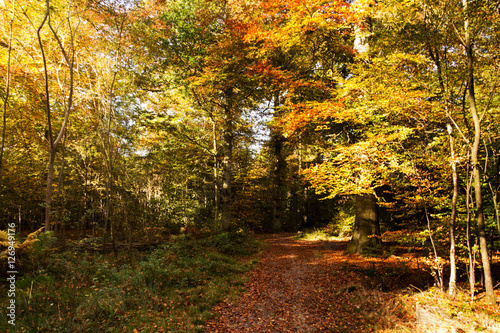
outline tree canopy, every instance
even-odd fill
[[[455,250],[455,237],[470,245],[460,253],[472,253],[475,241],[480,245],[483,270],[487,277],[491,251],[498,250],[500,229],[500,136],[499,59],[500,9],[498,1],[438,0],[331,1],[315,0],[225,0],[133,0],[46,1],[4,0],[0,5],[3,21],[0,32],[0,58],[2,107],[0,165],[0,218],[4,225],[16,220],[19,229],[33,230],[41,226],[62,233],[78,230],[102,235],[102,245],[131,239],[134,234],[151,232],[176,233],[189,229],[216,231],[244,228],[259,231],[296,231],[312,227],[339,226],[335,216],[352,206],[350,198],[358,198],[354,231],[366,222],[370,231],[358,237],[379,237],[383,232],[428,230],[429,237],[436,233]],[[494,303],[491,281],[485,280],[488,299]],[[376,217],[362,217],[370,209],[376,211]]]

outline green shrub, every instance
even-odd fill
[[[207,239],[207,243],[212,245],[216,247],[221,253],[227,254],[231,254],[246,255],[254,253],[258,246],[255,240],[251,237],[244,231],[241,229],[237,231],[224,232],[213,236]]]

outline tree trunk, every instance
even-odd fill
[[[214,211],[214,225],[216,225],[219,218],[219,183],[218,160],[218,154],[216,124],[215,120],[212,116],[213,126],[213,146],[214,166],[213,170],[214,172],[214,206],[215,204]]]
[[[374,235],[380,236],[380,232],[378,216],[378,210],[375,194],[365,194],[363,195],[356,195],[356,214],[353,235],[348,245],[347,251],[350,253],[361,253],[365,245],[375,245],[381,243],[380,238],[376,237],[368,237]],[[355,34],[354,49],[359,53],[362,58],[367,57],[370,50],[370,37],[372,26],[371,21],[369,17],[364,17],[360,23],[355,25]],[[369,6],[365,4],[363,9],[367,11]]]
[[[373,194],[366,194],[362,195],[356,195],[356,214],[352,238],[349,242],[347,251],[350,253],[362,253],[363,249],[366,245],[378,245],[382,243],[379,237],[370,237],[371,235],[380,236],[380,230],[378,216],[378,207],[375,195]]]
[[[8,103],[10,91],[11,66],[12,44],[12,39],[13,25],[15,18],[15,1],[13,1],[12,6],[12,17],[10,21],[9,37],[8,46],[7,66],[7,70],[5,84],[5,94],[3,103],[2,126],[1,142],[0,151],[0,190],[1,190],[3,174],[3,156],[5,145],[6,128],[7,110]]]
[[[455,226],[457,206],[458,190],[458,178],[456,166],[454,147],[454,142],[452,134],[452,126],[448,124],[447,129],[448,129],[450,144],[451,161],[452,171],[453,186],[452,203],[452,210],[449,224],[450,238],[450,276],[448,293],[451,297],[455,297],[456,293],[456,272],[455,243]]]
[[[51,219],[50,219],[52,199],[52,187],[54,174],[55,152],[55,147],[52,147],[50,150],[47,178],[46,188],[45,209],[45,231],[47,232],[51,230]]]
[[[272,231],[277,232],[281,231],[282,225],[282,211],[283,175],[284,167],[285,163],[282,154],[282,141],[283,137],[279,133],[274,133],[272,138],[272,142],[274,157],[273,180],[274,184],[273,203],[273,212]]]
[[[229,106],[224,108],[224,125],[223,132],[224,130],[223,139],[224,140],[223,147],[223,171],[222,196],[222,229],[226,231],[230,228],[232,221],[232,215],[231,211],[232,205],[231,199],[232,191],[232,163],[233,141],[233,134],[232,111]]]
[[[495,173],[495,180],[493,186],[491,182],[488,183],[491,192],[493,204],[494,206],[497,225],[498,234],[500,235],[500,214],[498,202],[498,195],[500,176],[500,155],[499,155],[496,162]]]
[[[51,24],[50,13],[50,5],[49,0],[45,0],[46,11],[42,21],[37,30],[37,37],[42,57],[43,63],[45,98],[45,105],[47,117],[49,147],[50,147],[45,206],[45,231],[50,231],[50,214],[52,197],[52,187],[54,172],[55,155],[58,145],[66,130],[68,123],[69,115],[72,108],[74,87],[74,53],[73,44],[75,31],[72,31],[69,42],[70,46],[68,54],[65,49],[63,44],[56,31]],[[51,120],[51,111],[49,87],[48,67],[41,36],[41,31],[47,21],[53,36],[57,43],[67,65],[69,70],[69,92],[66,106],[65,107],[64,120],[55,139],[53,135]]]
[[[467,180],[468,178],[466,189],[466,234],[469,262],[468,268],[469,272],[469,285],[471,300],[472,301],[474,300],[475,290],[475,245],[477,244],[472,245],[471,232],[471,210],[470,210],[472,198],[471,193],[472,181],[473,176],[469,175],[469,171],[467,171]],[[470,170],[470,151],[468,151],[468,157],[467,170]]]
[[[61,164],[59,173],[58,178],[58,188],[55,201],[56,203],[56,209],[55,214],[56,220],[54,228],[54,232],[59,236],[60,229],[62,226],[62,219],[60,213],[60,208],[62,208],[61,198],[61,194],[64,188],[63,185],[64,174],[65,164],[65,149],[66,133],[64,133],[64,138],[62,144],[62,151]]]
[[[356,24],[354,28],[355,30],[354,50],[356,50],[361,57],[367,57],[369,53],[370,49],[370,43],[372,28],[372,24],[370,16],[366,16],[361,18],[360,22]],[[362,4],[362,11],[368,11],[370,6],[366,4]]]
[[[481,127],[475,99],[474,82],[473,52],[469,26],[469,21],[466,17],[464,24],[465,37],[464,39],[467,58],[468,92],[470,110],[474,124],[474,140],[471,152],[471,161],[473,170],[475,198],[476,202],[477,230],[479,237],[480,249],[484,275],[484,281],[486,292],[485,300],[491,304],[496,304],[491,273],[490,263],[488,254],[483,207],[481,188],[481,176],[478,159],[481,136]],[[468,0],[463,0],[464,11],[467,13],[468,7]]]
[[[282,215],[283,207],[282,203],[283,195],[283,175],[285,167],[285,162],[282,150],[284,137],[278,129],[273,128],[271,134],[272,153],[274,154],[272,175],[273,181],[273,218],[271,227],[273,232],[279,232],[282,228]],[[280,117],[278,108],[279,106],[279,97],[275,95],[274,102],[274,118],[276,119]]]

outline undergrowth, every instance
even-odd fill
[[[111,254],[102,254],[94,252],[67,251],[61,252],[53,251],[47,252],[45,257],[37,257],[38,261],[25,266],[23,275],[18,275],[16,286],[16,326],[12,327],[5,320],[0,320],[0,332],[55,332],[169,332],[202,332],[202,325],[211,315],[210,308],[227,297],[232,297],[244,290],[245,277],[243,273],[251,268],[255,261],[246,256],[257,251],[257,244],[241,233],[224,233],[210,237],[195,239],[187,235],[173,237],[166,243],[152,251]],[[3,318],[9,301],[5,292],[0,297]]]
[[[293,238],[298,240],[313,241],[329,241],[343,239],[330,233],[324,229],[316,229],[312,230],[303,232],[301,231],[296,234]]]

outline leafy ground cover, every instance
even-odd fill
[[[206,332],[385,332],[453,332],[473,332],[479,330],[498,332],[500,310],[496,307],[488,307],[479,300],[472,305],[459,298],[452,302],[441,293],[432,288],[433,278],[413,256],[400,257],[394,256],[366,257],[358,255],[345,255],[346,240],[326,240],[324,235],[301,236],[281,234],[263,237],[267,247],[257,267],[252,271],[245,294],[238,300],[227,300],[216,307],[216,316],[205,325]],[[445,309],[456,321],[444,321],[435,325],[423,325],[415,323],[415,309],[417,304]]]
[[[5,332],[194,332],[202,330],[201,324],[211,315],[210,309],[223,299],[234,297],[244,289],[246,272],[251,268],[254,262],[249,255],[256,251],[257,244],[242,234],[234,233],[225,233],[199,239],[188,236],[173,237],[154,250],[102,254],[98,252],[81,251],[75,242],[72,250],[60,251],[56,249],[32,252],[32,258],[24,256],[23,275],[18,276],[16,295],[17,320],[15,330],[5,320],[0,320],[0,331]],[[0,301],[2,305],[2,317],[7,306],[6,293],[2,293]],[[82,248],[89,248],[88,243]]]
[[[480,293],[477,301],[471,304],[465,292],[452,300],[431,286],[434,281],[430,273],[414,254],[397,253],[400,249],[390,249],[383,255],[375,257],[345,254],[347,240],[334,238],[323,234],[279,234],[258,236],[257,240],[242,233],[233,232],[203,237],[186,235],[176,236],[150,250],[101,253],[98,239],[89,238],[68,243],[64,250],[56,248],[49,234],[44,235],[29,253],[22,258],[23,266],[16,287],[17,323],[15,331],[4,321],[0,321],[0,331],[11,332],[286,332],[368,332],[386,333],[407,332],[500,332],[500,308],[483,304]],[[414,322],[417,306],[437,315],[438,321],[422,325]],[[0,298],[3,313],[8,300]]]

